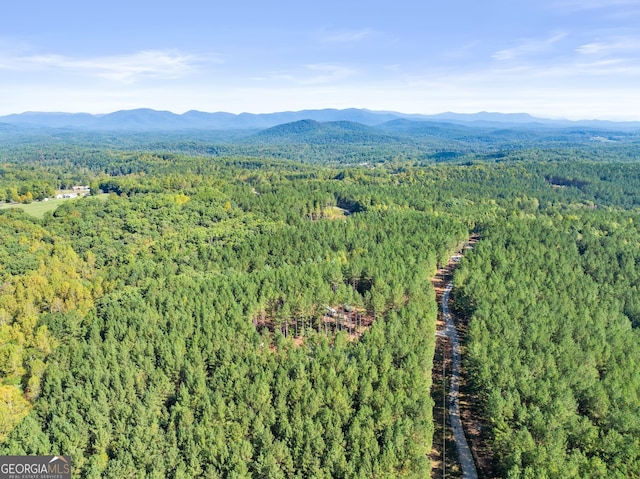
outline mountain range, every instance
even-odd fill
[[[322,123],[331,122],[349,122],[367,126],[377,126],[398,120],[409,120],[420,124],[415,126],[419,129],[428,128],[427,122],[481,128],[539,129],[560,128],[594,128],[602,130],[629,131],[640,130],[640,122],[617,122],[597,120],[572,121],[537,118],[525,113],[510,114],[483,112],[473,114],[445,113],[433,115],[407,114],[403,113],[350,108],[341,110],[334,109],[306,110],[257,114],[247,113],[235,114],[224,112],[210,113],[192,110],[183,114],[147,109],[123,110],[106,114],[35,112],[29,112],[0,116],[0,130],[11,129],[8,125],[28,129],[48,128],[93,131],[128,131],[133,132],[160,131],[209,130],[262,130],[285,124],[308,120]],[[406,130],[408,127],[405,123],[402,128]]]

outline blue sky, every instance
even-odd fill
[[[318,108],[364,108],[419,113],[496,111],[523,112],[550,118],[640,120],[640,0],[571,0],[505,1],[501,0],[393,1],[251,1],[141,0],[94,2],[70,0],[44,1],[24,0],[5,3],[0,19],[0,114],[39,110],[100,113],[143,107],[181,112],[189,110],[243,112],[264,112]]]

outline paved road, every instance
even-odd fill
[[[445,290],[442,299],[442,310],[445,321],[445,335],[450,339],[452,354],[452,367],[449,396],[449,415],[459,460],[463,474],[463,478],[468,479],[479,479],[471,452],[464,433],[460,416],[459,403],[459,393],[460,353],[460,343],[458,334],[448,309],[448,301],[450,293],[454,285],[450,281]]]

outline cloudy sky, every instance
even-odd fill
[[[0,17],[0,115],[33,110],[101,113],[143,107],[181,112],[191,110],[257,113],[312,108],[363,108],[418,113],[497,111],[525,112],[550,118],[640,120],[640,0],[388,0],[307,2],[283,0],[179,0],[115,0],[97,2],[70,0],[23,0],[4,3]]]

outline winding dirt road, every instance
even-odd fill
[[[450,340],[452,355],[452,368],[449,395],[449,416],[458,456],[464,479],[479,479],[472,454],[465,436],[460,415],[459,402],[459,384],[460,366],[461,358],[459,337],[448,307],[448,301],[450,293],[453,287],[453,283],[449,282],[444,292],[442,299],[442,311],[445,322],[445,327],[444,334]]]

